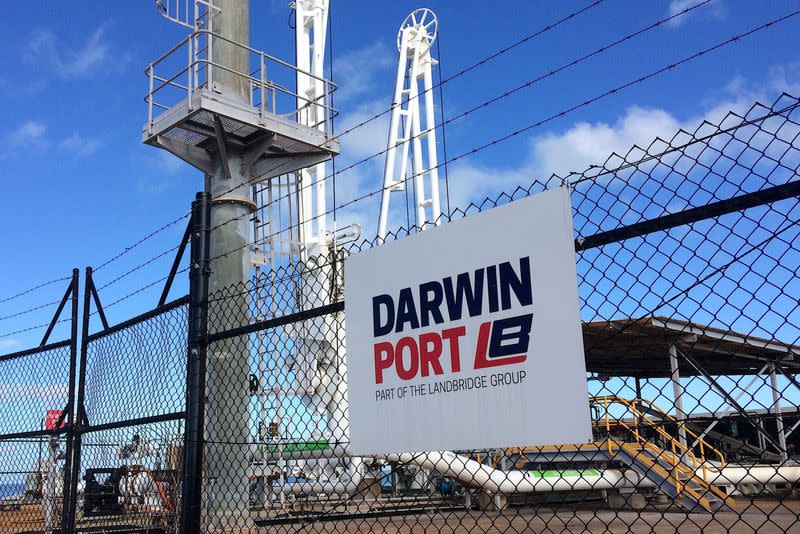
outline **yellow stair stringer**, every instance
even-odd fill
[[[615,449],[623,449],[630,455],[634,457],[660,476],[674,485],[678,495],[686,494],[708,511],[715,511],[707,495],[712,493],[728,506],[734,507],[733,500],[716,487],[710,484],[696,473],[693,469],[671,453],[647,441],[645,445],[637,443],[615,442]],[[643,452],[643,448],[649,449],[656,457],[665,460],[674,467],[669,471],[654,458]],[[703,489],[700,491],[690,486],[689,480]],[[680,474],[684,475],[686,479],[680,479]]]

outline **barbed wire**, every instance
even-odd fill
[[[438,82],[434,88],[465,75],[475,69],[545,33],[551,31],[584,13],[602,4],[606,0],[596,0],[582,8],[567,15],[552,23],[547,25],[515,42],[472,64],[453,75]],[[121,258],[142,244],[165,230],[190,216],[191,214],[187,213],[167,223],[133,243],[95,268],[93,272],[96,272]],[[172,251],[177,250],[177,246],[156,255],[96,289],[100,291],[119,281]],[[352,127],[333,137],[329,141],[338,139],[392,111],[397,106],[393,105],[386,110]],[[230,193],[241,186],[238,186],[220,194]],[[693,9],[698,6],[693,6],[686,11]],[[712,0],[704,0],[704,4]],[[0,300],[1,304],[6,300]]]
[[[704,55],[797,15],[800,11],[796,11],[773,20],[684,58],[581,103],[479,146],[448,159],[439,164],[435,168],[440,167],[481,151],[582,108],[627,88],[640,83]],[[690,7],[674,15],[662,19],[582,56],[472,108],[450,118],[435,127],[440,127],[503,99],[543,79],[553,76],[562,71],[646,32],[651,30],[710,1],[706,1]],[[187,218],[189,214],[185,214],[160,227],[101,264],[96,271],[112,263],[161,232]],[[103,289],[121,280],[179,247],[175,246],[147,260],[105,284],[97,290]],[[532,35],[478,62],[441,82],[443,84],[483,64],[532,38],[536,34]],[[326,215],[349,206],[383,191],[387,187],[382,187],[376,190],[363,194],[325,212]],[[113,306],[164,280],[169,277],[163,277],[122,297],[107,306]],[[7,317],[0,317],[0,320],[28,313],[60,302],[56,300]],[[338,174],[385,153],[386,149],[340,170]],[[253,242],[215,256],[212,260],[224,257],[243,248],[253,246]],[[224,225],[250,215],[248,213],[213,226],[212,231]],[[284,231],[319,218],[320,214],[288,227]],[[596,6],[604,0],[598,0],[583,10]],[[274,233],[262,238],[262,242],[279,234]],[[403,179],[407,182],[420,174],[418,173]],[[352,128],[339,134],[340,137],[350,132]],[[286,195],[271,202],[275,202],[292,195]],[[572,18],[574,14],[561,20]],[[328,174],[323,180],[333,176]],[[188,268],[178,272],[186,272]]]
[[[117,254],[102,263],[96,268],[93,270],[96,272],[110,264],[116,261],[156,235],[186,219],[190,216],[190,213],[185,213],[179,217],[163,225],[127,247]]]
[[[9,337],[14,335],[31,331],[47,327],[50,325],[50,322],[45,323],[6,333],[0,334],[0,339]],[[66,317],[68,318],[58,320],[53,324],[57,325],[72,321],[73,317]]]
[[[31,307],[22,311],[10,314],[4,316],[0,316],[0,321],[6,320],[31,313],[35,311],[43,309],[54,306],[60,303],[63,299],[58,299],[53,301],[52,301]]]
[[[664,25],[714,0],[704,0],[672,15],[661,19],[650,25],[622,37],[589,53],[585,54],[520,85],[481,103],[457,115],[451,117],[434,126],[433,129],[443,129],[449,123],[461,119],[498,102],[522,90],[530,87],[546,79],[551,78],[563,71],[577,65],[641,35],[649,31]],[[363,164],[386,153],[393,148],[397,148],[412,140],[428,134],[431,129],[427,129],[417,134],[413,135],[406,141],[381,150],[375,153],[323,177],[316,182],[303,185],[298,188],[297,194],[307,188],[315,187],[318,183],[323,182],[330,178],[335,179],[337,175]],[[363,126],[393,110],[398,106],[393,104],[390,108],[381,112],[336,136],[332,140],[342,137],[354,129]],[[449,78],[445,79],[431,87],[432,90],[488,61],[480,61]],[[243,184],[231,188],[218,194],[223,196],[258,180],[252,178]],[[286,199],[296,193],[289,193],[279,196],[264,207],[268,206]],[[288,165],[289,160],[275,167],[272,172]],[[212,230],[224,225],[232,221],[226,221],[215,226]],[[445,167],[451,160],[447,159],[445,154],[445,160],[441,166]],[[509,47],[505,51],[521,44],[524,39]],[[498,52],[489,57],[496,57],[505,52]],[[430,89],[426,89],[419,95],[423,95]],[[321,148],[322,144],[316,147]]]
[[[5,298],[0,299],[0,304],[10,301],[35,291],[39,289],[59,282],[66,281],[72,278],[68,276],[54,279],[37,285]]]
[[[740,34],[736,34],[727,39],[670,63],[647,74],[640,76],[572,106],[557,112],[537,121],[461,153],[438,164],[430,169],[410,175],[403,179],[404,184],[425,172],[437,169],[444,165],[470,156],[568,115],[574,112],[672,70],[731,44],[737,43],[750,36],[764,30],[771,28],[775,25],[800,15],[800,10],[796,10],[787,14],[769,21]],[[316,215],[305,220],[264,237],[266,239],[277,236],[282,232],[292,229],[331,213],[335,209],[342,209],[374,196],[393,186],[384,186],[360,195],[321,214]],[[212,261],[243,249],[252,245],[247,243],[232,250],[212,257]],[[249,212],[211,227],[212,231],[251,214]]]
[[[166,275],[145,285],[140,287],[109,303],[103,305],[103,309],[105,310],[114,306],[158,284],[167,280],[171,275]],[[175,272],[175,275],[181,274],[189,271],[190,267],[186,267]],[[96,314],[96,311],[91,314],[92,315]]]
[[[124,273],[96,288],[98,292],[120,281],[128,276],[154,262],[170,253],[178,250],[181,246],[181,243],[158,254],[135,266]]]

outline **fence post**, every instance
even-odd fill
[[[81,456],[82,434],[85,410],[84,403],[85,395],[86,369],[88,342],[87,338],[89,334],[92,275],[92,268],[87,266],[85,276],[80,351],[80,360],[78,374],[78,388],[77,392],[76,413],[73,427],[70,484],[68,495],[69,501],[65,511],[65,534],[73,534],[75,527],[75,519],[77,511],[77,490],[80,476],[81,464]],[[77,302],[73,299],[73,308],[77,313]]]
[[[66,534],[71,534],[74,529],[74,515],[69,514],[69,504],[72,493],[71,479],[73,468],[73,447],[75,416],[75,397],[78,350],[78,313],[79,269],[75,268],[72,273],[71,290],[71,305],[70,356],[69,379],[66,421],[66,442],[64,478],[62,493],[62,531]]]
[[[184,457],[183,494],[181,516],[181,533],[200,533],[202,498],[202,477],[206,367],[209,277],[210,273],[210,193],[197,193],[196,199],[192,204],[192,215],[189,316],[186,398],[186,428],[184,440]]]

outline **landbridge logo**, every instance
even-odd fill
[[[526,362],[533,323],[533,313],[528,313],[480,322],[476,335],[468,330],[469,325],[457,323],[473,318],[505,311],[532,306],[533,300],[530,256],[519,258],[516,268],[509,261],[419,284],[413,291],[411,287],[401,289],[397,295],[383,294],[372,297],[375,384],[382,384],[387,373],[394,373],[400,380],[407,381],[415,378],[462,372],[463,339],[476,339],[473,350],[472,369],[476,370]],[[447,327],[414,335],[412,332],[448,323]],[[395,341],[384,340],[406,332],[413,335],[404,335]]]

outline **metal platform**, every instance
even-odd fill
[[[258,50],[231,40],[207,30],[196,30],[148,66],[149,90],[145,98],[148,106],[147,121],[142,130],[142,142],[166,150],[206,173],[212,173],[210,151],[237,150],[242,156],[243,171],[248,169],[252,184],[323,162],[340,152],[339,142],[325,131],[337,112],[330,106],[331,96],[336,88],[335,84]],[[253,72],[240,72],[214,62],[209,51],[213,44],[231,47],[248,59],[249,64],[258,66]],[[242,102],[228,97],[218,90],[217,76],[230,76],[249,90],[249,101]],[[285,86],[298,78],[307,78],[322,87],[319,97],[313,99],[297,94]],[[310,115],[314,120],[298,121],[301,116]]]
[[[246,153],[251,153],[253,149],[262,149],[257,156],[252,156],[252,176],[259,181],[298,170],[327,160],[339,152],[339,143],[320,130],[302,125],[294,121],[269,112],[260,113],[257,108],[233,101],[205,88],[199,88],[192,97],[166,111],[144,126],[142,136],[144,143],[164,149],[170,152],[205,172],[210,172],[211,158],[207,155],[207,150],[215,150],[218,145],[218,127],[228,145],[238,147]]]

